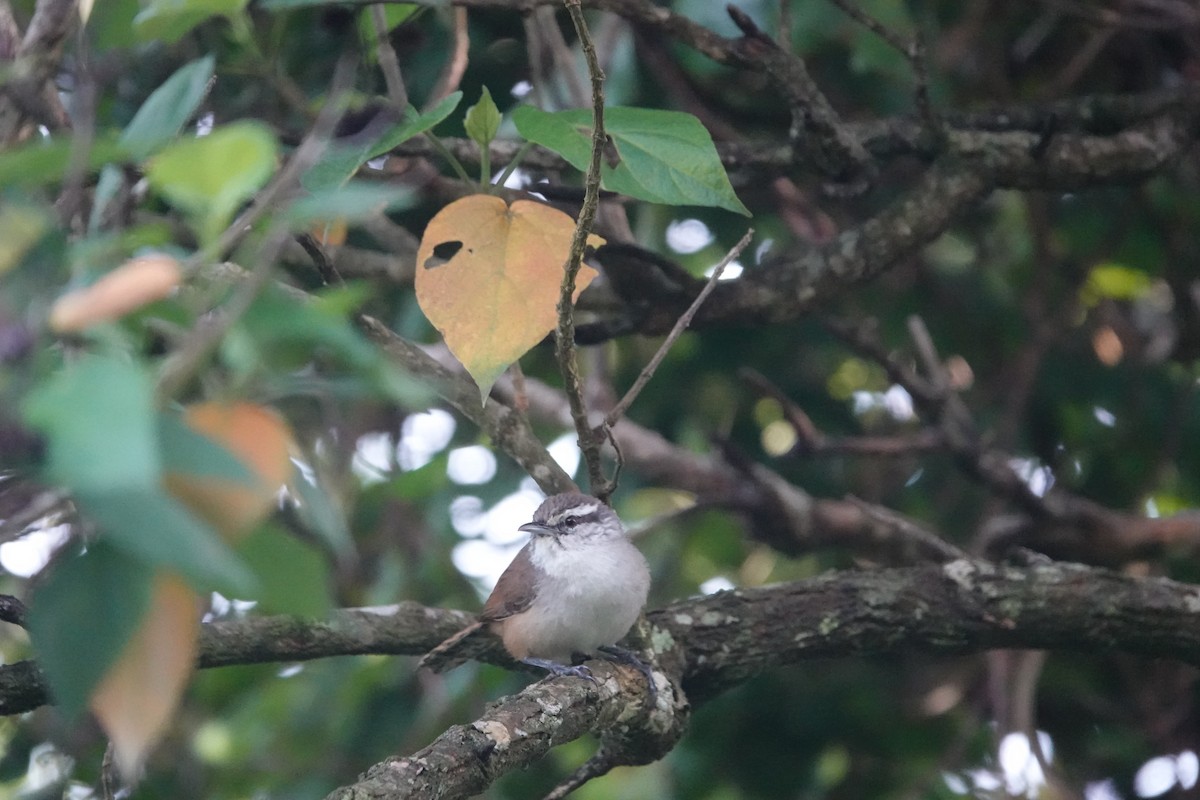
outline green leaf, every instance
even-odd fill
[[[120,137],[119,142],[133,159],[142,161],[177,136],[199,106],[206,94],[213,76],[215,59],[210,55],[189,63],[178,70],[151,94],[139,109]]]
[[[40,139],[0,152],[0,186],[41,186],[61,181],[71,163],[73,143],[69,137],[46,141]],[[122,160],[123,150],[112,135],[99,135],[88,151],[86,168],[89,173],[110,162]]]
[[[1150,276],[1141,270],[1116,263],[1110,262],[1097,265],[1090,270],[1086,283],[1080,291],[1081,300],[1089,307],[1094,306],[1103,299],[1108,299],[1128,301],[1138,298],[1151,288],[1153,282]]]
[[[347,184],[336,187],[327,187],[295,201],[286,209],[283,216],[295,229],[301,229],[318,220],[341,219],[351,221],[372,217],[383,211],[412,207],[416,194],[409,188],[362,181],[352,181]]]
[[[147,176],[152,186],[195,219],[202,241],[212,241],[228,223],[239,206],[265,184],[275,170],[277,158],[277,141],[268,128],[256,122],[243,121],[224,126],[205,136],[179,142],[166,148],[148,162]]]
[[[157,418],[163,468],[165,472],[198,477],[220,478],[241,483],[253,483],[258,481],[258,476],[246,466],[240,458],[209,437],[195,431],[186,425],[179,414],[172,412],[159,412]]]
[[[35,206],[9,202],[0,206],[0,275],[17,265],[28,251],[41,240],[43,234],[53,225],[50,216]]]
[[[482,89],[480,100],[467,110],[464,123],[466,134],[481,147],[486,147],[495,137],[498,131],[501,120],[501,114],[485,85]]]
[[[344,318],[348,317],[360,308],[376,295],[377,288],[366,281],[350,281],[348,282],[323,288],[313,293],[311,302],[320,312]]]
[[[299,348],[306,363],[316,349],[322,350],[325,357],[332,356],[343,363],[360,368],[371,364],[378,358],[375,349],[353,329],[346,319],[337,314],[329,313],[310,303],[297,302],[278,293],[267,291],[258,297],[239,325],[249,332],[254,341],[269,359],[280,356],[287,360],[285,350]]]
[[[372,158],[382,155],[406,141],[431,129],[444,120],[457,108],[463,96],[462,91],[455,91],[444,98],[433,108],[422,114],[418,114],[414,108],[410,107],[405,121],[397,128],[383,137],[375,147],[370,156]]]
[[[105,0],[102,2],[93,4],[91,13],[87,20],[87,29],[90,34],[90,42],[98,52],[116,49],[131,48],[136,42],[133,33],[133,21],[140,10],[139,0]]]
[[[107,164],[101,170],[93,196],[92,207],[88,223],[88,234],[95,234],[100,228],[108,204],[117,194],[123,184],[124,178],[123,172],[117,165]]]
[[[27,398],[23,411],[28,424],[42,433],[48,441],[48,478],[73,490],[97,493],[153,487],[158,485],[161,474],[153,398],[153,386],[149,376],[135,363],[90,354],[52,376]]]
[[[300,369],[311,362],[315,354],[345,366],[370,381],[372,388],[402,405],[424,405],[432,395],[428,389],[400,372],[337,311],[325,308],[319,303],[300,303],[279,293],[266,291],[257,299],[240,323],[222,344],[222,354],[227,363],[247,372],[263,369]]]
[[[27,626],[38,661],[46,674],[55,700],[67,716],[74,718],[86,708],[90,694],[119,656],[149,606],[151,594],[151,570],[145,565],[101,541],[90,544],[86,553],[63,559],[35,589],[30,606]]]
[[[182,574],[200,591],[216,589],[232,596],[250,596],[257,586],[254,576],[212,529],[191,514],[178,502],[157,485],[148,488],[102,492],[77,492],[73,498],[86,517],[98,524],[104,541],[148,564],[172,568]]]
[[[152,0],[134,19],[134,28],[141,41],[163,41],[172,44],[197,25],[215,16],[223,16],[232,20],[243,15],[247,0]]]
[[[340,186],[349,181],[364,163],[388,152],[406,141],[431,129],[448,117],[461,101],[462,92],[453,92],[426,114],[418,114],[411,106],[405,120],[371,141],[351,145],[337,144],[331,146],[321,160],[306,172],[301,181],[304,188],[313,193]]]
[[[328,584],[329,574],[327,563],[320,553],[278,528],[269,524],[261,527],[238,545],[238,553],[258,578],[260,590],[255,596],[261,609],[268,613],[282,613],[314,617],[322,616],[333,606]]]
[[[697,118],[685,113],[648,109],[613,107],[605,110],[605,130],[612,140],[615,152],[607,153],[601,171],[603,188],[642,200],[669,205],[692,205],[720,207],[749,216],[749,212],[734,193],[709,134]],[[553,150],[578,169],[585,172],[590,161],[592,112],[582,109],[550,113],[523,105],[514,111],[512,117],[520,134],[529,140]]]

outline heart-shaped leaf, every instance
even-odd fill
[[[612,107],[605,110],[605,130],[612,142],[601,168],[603,188],[635,198],[668,205],[692,205],[720,207],[749,216],[750,212],[735,195],[708,131],[694,116],[679,112],[650,109]],[[592,111],[581,109],[550,113],[523,105],[512,113],[512,118],[521,136],[556,152],[578,169],[585,172],[590,162]]]
[[[416,294],[422,310],[443,335],[449,348],[472,375],[485,398],[496,378],[511,364],[545,337],[556,324],[556,310],[564,268],[576,224],[569,216],[547,205],[520,199],[510,206],[497,196],[473,195],[456,201],[439,211],[427,226],[417,255]],[[597,272],[584,264],[578,275],[575,296],[592,281]],[[595,248],[604,243],[601,238],[592,234],[587,242]]]

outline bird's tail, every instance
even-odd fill
[[[418,667],[427,668],[435,672],[442,672],[455,668],[467,660],[466,656],[460,656],[455,653],[461,643],[476,634],[484,628],[484,622],[477,620],[448,638],[425,654],[418,663]]]

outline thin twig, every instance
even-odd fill
[[[526,13],[523,17],[523,22],[529,66],[529,77],[531,89],[528,99],[534,107],[543,108],[549,107],[549,92],[548,81],[546,77],[546,59],[544,49],[544,45],[537,20],[533,13]]]
[[[229,301],[221,308],[221,312],[201,319],[174,353],[166,361],[161,371],[156,389],[156,397],[159,402],[166,402],[175,397],[203,367],[210,355],[215,352],[230,329],[251,307],[261,291],[268,284],[280,252],[292,236],[285,223],[275,223],[251,258],[256,267]]]
[[[76,88],[73,94],[72,137],[70,153],[59,204],[60,217],[65,227],[69,230],[83,205],[85,180],[88,175],[88,159],[95,140],[97,88],[87,38],[77,31],[75,80]]]
[[[881,38],[894,49],[909,58],[909,42],[860,8],[851,0],[829,0],[829,2],[839,8],[849,17]]]
[[[931,554],[937,556],[946,561],[969,558],[968,554],[963,550],[913,521],[887,508],[869,503],[859,498],[849,495],[845,499],[869,517],[885,525],[901,537],[912,542]]]
[[[272,225],[253,257],[254,269],[218,315],[202,319],[176,351],[165,363],[159,377],[156,394],[159,400],[171,399],[188,383],[218,346],[230,328],[249,310],[258,294],[267,284],[280,252],[291,236],[286,224],[281,221]],[[232,247],[258,218],[275,207],[274,200],[292,190],[306,170],[317,161],[331,137],[344,105],[354,74],[354,58],[344,57],[336,65],[330,91],[330,101],[323,109],[312,129],[295,151],[288,163],[267,188],[260,192],[252,206],[219,237],[215,246],[217,254]],[[191,272],[203,266],[214,256],[214,245],[202,249],[185,262],[185,269]]]
[[[509,179],[519,166],[521,162],[534,146],[533,142],[528,141],[522,144],[503,171],[500,174],[492,184],[499,187],[504,187]]]
[[[574,68],[574,57],[555,18],[554,11],[550,6],[533,11],[533,18],[539,34],[556,66],[556,71],[567,88],[568,102],[573,106],[583,106],[588,101],[588,94],[581,82]]]
[[[564,780],[556,785],[542,800],[561,800],[575,790],[594,778],[601,777],[620,764],[613,754],[602,747],[596,753]]]
[[[467,26],[467,8],[460,7],[455,9],[454,24],[454,49],[426,102],[424,111],[428,111],[457,88],[460,84],[468,64],[469,42]],[[424,137],[435,151],[444,158],[462,181],[467,184],[474,184],[473,179],[468,175],[460,162],[449,150],[438,137],[430,131],[426,131]]]
[[[878,36],[899,53],[908,61],[915,77],[915,100],[919,113],[933,133],[941,132],[941,122],[930,102],[928,86],[928,68],[926,58],[926,49],[919,25],[915,25],[917,31],[909,41],[880,22],[855,4],[854,0],[828,0],[858,23]]]
[[[712,275],[686,311],[681,315],[650,361],[643,369],[634,383],[622,398],[610,411],[605,419],[605,425],[611,427],[622,417],[652,377],[674,343],[688,326],[705,300],[714,289],[725,268],[744,251],[752,239],[754,231],[751,227],[714,268]]]
[[[916,314],[907,317],[906,323],[916,351],[926,375],[938,393],[944,395],[949,392],[949,380],[925,322]]]
[[[575,343],[574,298],[577,277],[598,206],[602,155],[605,148],[603,74],[582,10],[580,0],[564,0],[580,40],[591,82],[593,109],[593,124],[590,161],[585,180],[585,194],[566,263],[557,307],[558,321],[555,332],[556,354],[579,440],[579,445],[587,465],[590,487],[594,495],[604,500],[611,490],[603,474],[598,441],[590,425],[579,372]]]
[[[508,369],[513,385],[513,401],[512,406],[514,410],[523,415],[527,412],[529,405],[524,372],[520,366],[519,361],[514,361]]]
[[[374,4],[371,9],[375,32],[377,61],[385,79],[389,100],[399,113],[404,114],[408,106],[408,95],[396,53],[389,38],[384,4]]]
[[[454,10],[454,48],[449,61],[446,64],[426,102],[425,112],[431,108],[459,87],[468,64],[469,44],[467,8],[459,7]]]
[[[384,75],[390,102],[395,105],[402,115],[408,111],[408,95],[395,51],[388,38],[382,4],[377,4],[372,7],[375,20],[380,67]],[[457,87],[467,66],[466,8],[458,8],[455,17],[455,49],[426,104],[426,112]],[[458,159],[452,154],[440,139],[430,131],[425,131],[424,137],[435,151],[444,158],[462,181],[468,184],[473,182]]]
[[[1034,519],[1048,518],[1075,524],[1095,522],[1097,515],[1108,515],[1107,511],[1074,495],[1060,491],[1055,494],[1037,495],[1011,465],[1012,455],[985,444],[965,403],[951,388],[932,338],[920,318],[913,316],[908,321],[910,334],[926,375],[921,375],[891,355],[867,331],[826,319],[823,324],[856,350],[882,365],[890,379],[904,387],[912,397],[922,415],[935,422],[944,435],[946,444],[961,468],[968,474],[991,488],[994,492],[1019,504]]]
[[[929,88],[929,73],[926,42],[924,30],[918,22],[910,47],[909,60],[913,69],[916,83],[915,90],[915,101],[919,114],[932,132],[939,136],[945,136],[943,121],[932,103]]]
[[[785,50],[790,51],[792,47],[792,25],[791,0],[779,0],[779,26],[776,38],[779,47]]]
[[[336,64],[329,94],[329,101],[325,103],[310,132],[294,151],[284,167],[254,198],[249,207],[228,226],[212,244],[203,247],[183,262],[184,273],[190,276],[232,251],[264,215],[277,209],[278,200],[294,189],[301,176],[317,161],[327,145],[344,110],[349,98],[348,92],[354,76],[354,56],[345,56]]]
[[[791,453],[808,457],[821,456],[860,455],[874,457],[903,457],[923,452],[946,450],[945,436],[938,429],[924,429],[911,434],[833,437],[827,435],[819,429],[805,411],[781,389],[760,373],[750,368],[738,369],[738,376],[759,392],[779,403],[785,419],[797,434],[797,442]]]

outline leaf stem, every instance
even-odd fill
[[[449,164],[460,179],[466,183],[470,184],[475,182],[468,174],[465,169],[459,161],[447,147],[432,133],[427,131],[423,134],[430,142],[435,151],[439,153]]]
[[[519,166],[520,163],[532,148],[533,143],[527,140],[517,151],[507,165],[504,170],[494,183],[497,186],[504,186],[508,180]]]
[[[480,183],[481,189],[485,192],[490,192],[491,188],[490,173],[491,169],[490,160],[490,147],[486,144],[480,145]]]

